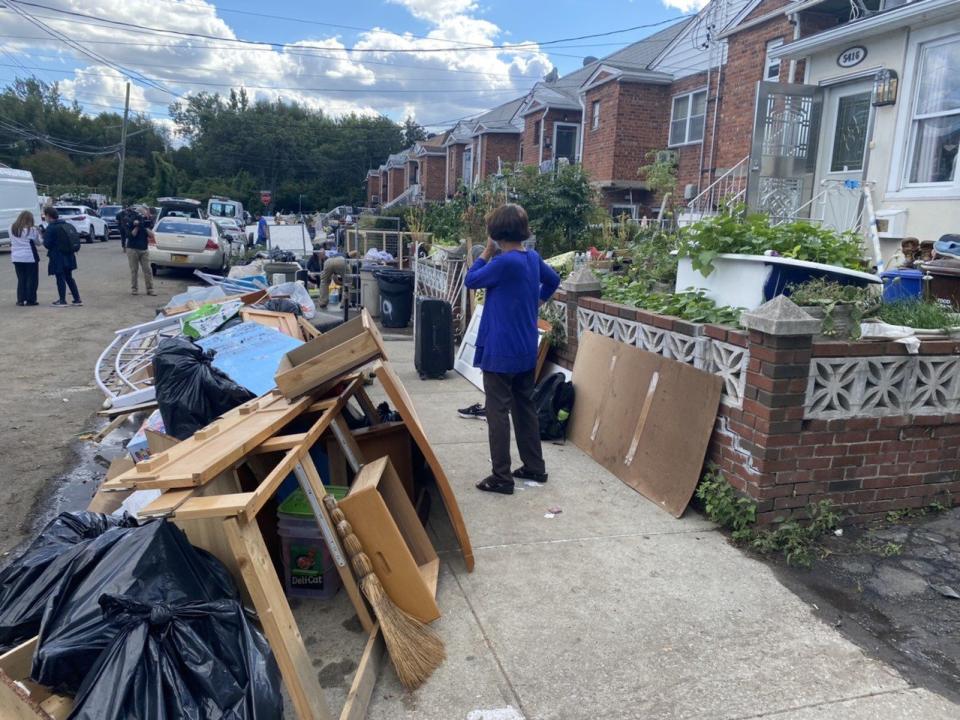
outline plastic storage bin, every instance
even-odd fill
[[[923,292],[923,271],[912,269],[896,269],[883,272],[880,276],[883,282],[883,302],[894,302],[904,300],[917,300],[922,298]]]
[[[299,487],[280,506],[278,512],[278,534],[281,540],[284,571],[284,585],[287,596],[294,597],[325,599],[332,598],[340,588],[341,582],[333,560],[329,553],[308,501]],[[346,496],[349,488],[337,486],[327,486],[325,490],[339,500]]]
[[[361,306],[367,310],[371,317],[376,318],[380,317],[380,291],[378,281],[375,275],[376,268],[372,267],[365,267],[360,270],[360,292],[361,298],[360,302]]]

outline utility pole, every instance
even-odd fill
[[[126,88],[125,103],[122,127],[120,156],[117,181],[116,202],[122,206],[123,202],[122,194],[123,190],[124,166],[125,162],[127,133],[127,127],[129,110],[130,88],[130,83],[126,82]]]

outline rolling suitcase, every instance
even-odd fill
[[[454,368],[454,346],[452,309],[449,303],[438,299],[417,297],[416,305],[415,367],[421,378],[433,377],[433,378],[444,377],[446,372]]]

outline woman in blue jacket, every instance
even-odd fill
[[[508,494],[514,492],[514,478],[546,482],[548,477],[543,459],[536,408],[532,398],[538,343],[538,310],[540,303],[550,298],[559,285],[559,277],[534,250],[524,249],[522,242],[530,237],[527,214],[520,205],[508,204],[493,211],[487,218],[488,242],[483,252],[470,269],[465,281],[468,288],[485,290],[484,307],[476,343],[474,365],[483,371],[492,474],[477,484],[479,490]],[[522,466],[511,473],[510,436],[510,418],[511,414]]]

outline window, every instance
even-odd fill
[[[462,176],[463,184],[468,187],[472,186],[472,178],[473,164],[472,147],[465,147],[463,154],[463,165]]]
[[[908,183],[915,184],[953,183],[956,178],[956,167],[960,135],[960,36],[948,40],[923,46],[920,52],[912,122],[908,174]]]
[[[598,130],[600,123],[600,110],[601,104],[599,100],[592,102],[592,130]]]
[[[631,204],[615,204],[611,206],[611,215],[613,219],[619,221],[624,215],[631,219],[637,219],[638,209],[637,205]]]
[[[580,126],[576,124],[554,123],[554,159],[565,158],[571,163],[576,162],[576,157],[579,129]]]
[[[771,81],[775,82],[779,80],[780,68],[780,60],[772,58],[770,56],[771,51],[782,46],[784,41],[781,37],[767,42],[766,47],[766,56],[764,74],[763,79],[767,81]]]
[[[831,158],[830,172],[846,172],[862,170],[867,139],[868,125],[871,108],[871,92],[863,92],[839,97],[837,105],[837,114]]]
[[[674,97],[673,101],[669,139],[669,145],[673,146],[698,142],[703,139],[706,110],[706,103],[707,93],[705,89],[688,94]]]
[[[541,120],[536,120],[534,127],[533,136],[535,141],[538,145],[542,145]]]

